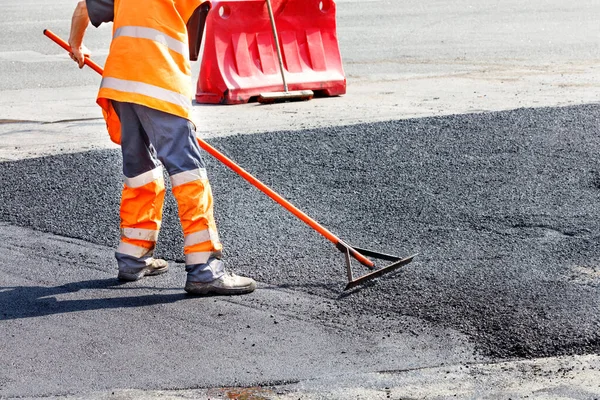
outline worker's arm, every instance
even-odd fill
[[[90,54],[89,50],[83,45],[83,41],[85,33],[90,21],[85,0],[83,0],[78,2],[73,14],[72,19],[70,33],[68,42],[71,48],[70,57],[79,64],[79,68],[83,68],[85,56]]]

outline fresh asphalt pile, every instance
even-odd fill
[[[355,245],[402,256],[420,252],[414,263],[349,293],[344,293],[345,275],[343,257],[333,245],[207,154],[206,158],[216,203],[215,210],[227,262],[234,270],[255,277],[259,281],[336,300],[347,317],[370,313],[380,321],[414,317],[463,332],[471,338],[483,355],[501,358],[580,354],[600,351],[600,105],[589,105],[564,108],[526,109],[504,112],[405,120],[294,132],[277,132],[212,139],[210,143],[344,240]],[[107,150],[0,163],[0,220],[110,246],[118,244],[118,207],[122,182],[120,152]],[[174,199],[168,194],[157,254],[181,262],[182,237]],[[356,274],[368,272],[356,264]]]

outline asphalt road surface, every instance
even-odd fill
[[[343,292],[345,275],[341,255],[330,244],[215,161],[209,163],[216,201],[216,212],[229,264],[239,271],[256,277],[261,283],[258,294],[234,300],[191,300],[173,288],[182,283],[182,264],[175,264],[177,273],[131,285],[117,285],[115,278],[85,279],[87,270],[111,271],[111,260],[85,248],[74,251],[43,241],[38,244],[44,263],[31,269],[3,263],[4,273],[19,278],[0,292],[4,324],[11,334],[7,342],[21,348],[21,328],[32,319],[72,320],[72,329],[103,329],[95,324],[83,328],[75,315],[104,313],[125,308],[140,308],[134,319],[130,312],[111,317],[109,332],[120,326],[116,340],[127,349],[131,343],[164,346],[155,335],[169,338],[192,322],[179,313],[201,313],[213,330],[222,316],[227,323],[219,337],[228,336],[227,345],[246,349],[245,329],[278,324],[282,336],[253,338],[282,352],[280,359],[271,352],[262,353],[260,375],[269,381],[283,382],[295,379],[282,372],[278,362],[300,362],[301,355],[286,354],[290,347],[301,352],[303,340],[315,340],[314,332],[293,327],[295,321],[307,321],[319,327],[337,327],[341,337],[376,338],[379,346],[399,346],[410,334],[428,350],[435,343],[437,357],[471,362],[478,357],[488,359],[593,354],[600,350],[598,211],[600,179],[598,165],[600,106],[581,106],[566,108],[529,110],[386,122],[329,129],[226,137],[212,142],[327,227],[353,243],[399,255],[420,252],[415,261],[402,270],[349,293]],[[121,181],[118,150],[103,150],[2,163],[0,174],[1,198],[0,218],[8,223],[108,247],[117,244],[119,188]],[[169,197],[158,253],[170,260],[181,260],[181,239],[174,201]],[[234,367],[229,373],[203,374],[195,384],[205,386],[265,384],[265,380],[242,379]],[[386,352],[369,357],[371,368],[386,369],[407,363]],[[109,292],[108,298],[70,299],[73,292]],[[239,306],[274,313],[259,320],[249,319]],[[188,350],[179,349],[187,358],[202,348],[202,333]],[[88,345],[105,356],[105,340],[90,338]],[[93,377],[98,389],[109,387],[115,377]],[[156,309],[178,305],[178,313],[160,316]],[[62,327],[49,326],[48,341],[56,340]],[[4,354],[10,360],[23,369],[21,354]],[[336,364],[340,358],[353,365],[337,342]],[[142,296],[122,296],[132,287],[134,293],[150,284]],[[174,378],[168,375],[152,382],[160,388]],[[155,330],[148,344],[140,329]],[[295,373],[302,377],[302,370],[294,364]],[[20,248],[9,245],[6,249],[15,252]]]
[[[208,155],[204,156],[215,195],[215,212],[229,267],[259,280],[259,289],[249,296],[196,298],[183,293],[182,239],[174,200],[169,193],[157,252],[172,263],[168,274],[128,284],[118,283],[113,253],[118,240],[118,205],[122,182],[120,151],[108,142],[94,99],[99,77],[78,70],[40,34],[47,26],[66,36],[72,1],[0,3],[5,17],[0,23],[5,39],[0,45],[0,393],[0,398],[335,398],[598,398],[600,394],[600,207],[600,90],[598,4],[590,0],[571,7],[560,2],[502,2],[491,5],[469,2],[338,1],[338,31],[350,89],[345,97],[274,106],[194,107],[200,135],[348,243],[400,256],[418,253],[413,263],[351,291],[343,291],[346,279],[343,255],[329,242]],[[88,44],[102,64],[110,33],[109,26],[88,32]],[[354,263],[355,275],[369,271]]]

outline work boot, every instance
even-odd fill
[[[207,295],[211,294],[224,295],[236,295],[250,293],[256,289],[256,282],[250,278],[239,276],[227,270],[221,277],[207,283],[199,282],[187,281],[184,290],[189,293],[196,295]]]
[[[136,271],[124,271],[120,270],[118,274],[118,279],[124,281],[136,281],[146,276],[150,276],[162,274],[168,271],[169,266],[166,260],[161,259],[149,258],[145,260],[146,266]]]

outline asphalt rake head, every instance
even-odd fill
[[[344,290],[348,290],[358,286],[366,282],[391,272],[411,262],[417,254],[416,254],[403,258],[366,249],[359,248],[351,246],[341,241],[336,246],[345,256],[347,274],[348,282]],[[355,258],[364,265],[373,271],[357,278],[354,278],[351,264],[352,258]],[[392,263],[384,267],[377,269],[373,263],[368,264],[361,261],[356,257],[356,253],[358,253],[364,257],[370,257],[382,260],[392,261]]]

